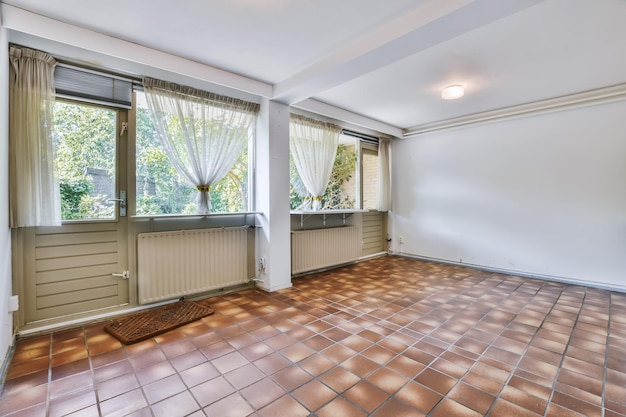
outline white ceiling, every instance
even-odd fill
[[[74,0],[1,0],[7,4],[67,23],[233,73],[269,85],[270,97],[291,104],[313,99],[401,129],[410,129],[429,123],[619,84],[626,83],[626,55],[623,44],[626,37],[626,0],[219,0],[118,0],[96,1]],[[456,101],[440,100],[440,88],[451,84],[463,84],[467,95]]]

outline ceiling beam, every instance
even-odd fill
[[[398,138],[403,137],[404,132],[399,128],[380,121],[369,118],[329,104],[312,99],[307,99],[291,106],[303,110],[316,114],[322,115],[341,122],[345,122],[355,126],[394,137]]]
[[[408,13],[331,52],[324,58],[275,85],[273,99],[289,104],[293,104],[312,97],[321,92],[342,84],[424,50],[535,5],[546,0],[445,0],[431,0],[421,4]]]

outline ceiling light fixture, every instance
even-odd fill
[[[463,96],[464,94],[464,87],[460,85],[452,85],[444,88],[441,92],[441,98],[445,100],[450,100],[457,99]]]

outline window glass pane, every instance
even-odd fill
[[[378,152],[367,148],[363,148],[362,152],[363,182],[363,208],[373,210],[377,209],[378,170]]]
[[[341,134],[340,139],[330,180],[322,199],[322,209],[347,209],[356,208],[356,193],[358,181],[356,177],[356,168],[357,154],[356,150],[357,142],[356,138]],[[310,209],[310,203],[307,190],[301,180],[294,163],[290,161],[290,178],[291,182],[290,193],[291,209],[296,210]]]
[[[136,215],[165,214],[197,214],[197,207],[196,200],[198,193],[195,187],[188,185],[182,177],[175,171],[157,137],[148,110],[143,93],[137,92],[136,130]],[[223,212],[239,212],[248,210],[248,150],[246,149],[229,173],[221,180],[211,186],[211,211],[216,213]]]
[[[110,219],[114,219],[116,204],[106,200],[116,198],[116,111],[106,108],[56,100],[55,105],[54,135],[55,153],[55,167],[60,186],[63,220]]]

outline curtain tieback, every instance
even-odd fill
[[[324,197],[320,196],[315,196],[313,199],[316,201],[322,201],[322,198]]]
[[[209,192],[210,190],[210,185],[197,185],[196,188],[199,192]]]

